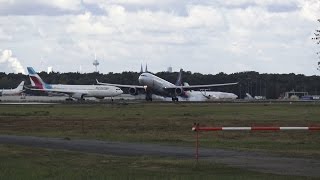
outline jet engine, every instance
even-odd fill
[[[181,96],[183,93],[183,88],[177,88],[175,89],[175,93],[177,96]]]
[[[138,91],[137,88],[135,88],[131,87],[130,89],[129,87],[129,94],[134,95],[138,95]]]
[[[76,93],[77,94],[73,94],[72,97],[79,100],[83,100],[84,98],[84,94]]]

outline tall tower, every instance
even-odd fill
[[[99,62],[96,57],[96,53],[95,55],[95,61],[94,59],[93,64],[95,67],[95,72],[98,72],[98,67],[100,63]]]
[[[148,72],[147,64],[146,62],[145,72]]]
[[[140,73],[143,73],[143,68],[141,63],[141,66]]]

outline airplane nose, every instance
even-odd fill
[[[143,80],[142,76],[139,76],[138,80],[140,84],[143,84]]]

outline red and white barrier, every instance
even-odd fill
[[[295,130],[300,131],[298,130],[311,131],[320,131],[320,127],[278,127],[256,126],[258,127],[200,127],[198,123],[197,125],[196,122],[192,128],[193,129],[191,130],[196,132],[196,159],[198,162],[199,152],[199,132],[202,131],[280,131]]]
[[[191,128],[193,129],[191,130],[196,131],[272,131],[289,130],[312,130],[310,131],[316,130],[320,130],[320,127],[201,127],[195,126]]]

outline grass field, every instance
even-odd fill
[[[254,104],[202,103],[198,104],[194,103],[180,103],[176,104],[170,103],[144,103],[140,104],[122,104],[90,105],[86,104],[72,105],[1,105],[0,110],[0,134],[32,135],[41,136],[96,139],[106,140],[170,144],[175,145],[193,146],[195,133],[191,131],[192,123],[197,122],[203,125],[212,126],[261,126],[265,125],[270,126],[320,126],[320,104],[293,103],[277,104]],[[254,150],[281,153],[289,156],[293,155],[296,156],[320,158],[320,132],[305,132],[207,132],[201,133],[201,147],[213,147],[248,150]]]
[[[91,154],[87,154],[64,151],[56,151],[38,148],[29,148],[17,146],[12,146],[0,145],[0,179],[4,179],[8,180],[13,179],[82,179],[169,179],[217,179],[222,180],[241,179],[245,180],[256,179],[265,180],[269,179],[280,180],[286,180],[313,179],[311,178],[275,175],[248,171],[243,169],[233,168],[218,164],[214,164],[204,161],[197,164],[192,160],[180,160],[167,158],[147,157],[128,157],[106,156]]]

